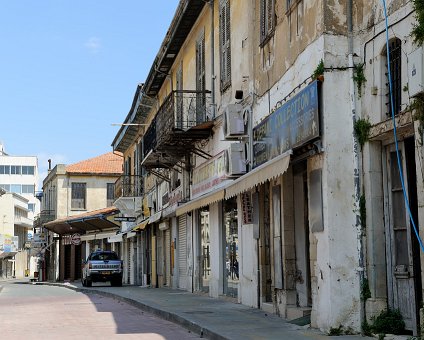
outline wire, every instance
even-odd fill
[[[409,203],[406,192],[404,181],[400,155],[397,135],[396,122],[394,110],[394,106],[392,88],[392,81],[391,77],[389,45],[388,24],[388,20],[386,6],[386,1],[382,0],[384,12],[386,32],[386,46],[387,60],[389,87],[390,98],[391,110],[391,114],[393,122],[393,128],[397,159],[398,166],[400,178],[403,194],[410,220],[413,226],[414,232],[418,240],[421,249],[424,253],[424,246],[419,234],[413,218]]]

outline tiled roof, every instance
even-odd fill
[[[69,165],[65,168],[68,173],[80,173],[89,174],[87,173],[96,174],[116,174],[118,175],[122,173],[123,159],[122,155],[111,152],[104,154],[93,158]]]

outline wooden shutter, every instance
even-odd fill
[[[203,31],[201,35],[197,41],[196,46],[196,90],[200,92],[196,95],[196,115],[195,119],[197,124],[204,122],[205,106],[206,98],[204,93],[205,89],[205,37]]]
[[[220,4],[220,44],[221,58],[220,62],[221,66],[221,90],[225,90],[226,87],[230,85],[231,81],[231,43],[230,10],[230,0],[223,0]]]

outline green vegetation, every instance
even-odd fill
[[[379,334],[379,338],[384,338],[384,334],[397,334],[395,335],[403,334],[405,330],[405,324],[402,316],[399,310],[389,310],[382,311],[377,317],[372,317],[372,323],[370,324],[366,321],[363,322],[362,327],[362,331],[364,335],[371,336],[373,332],[375,334]]]
[[[362,92],[362,87],[366,80],[364,73],[364,63],[362,63],[354,65],[354,71],[353,80],[356,82],[358,90],[358,95],[360,99]]]
[[[418,126],[418,130],[419,134],[418,142],[422,147],[423,143],[424,123],[424,94],[420,93],[419,95],[415,97],[414,101],[412,102],[411,107],[415,112],[414,116],[414,120],[417,120],[419,124]]]
[[[369,132],[371,128],[371,123],[367,120],[363,119],[359,119],[355,122],[354,127],[354,132],[362,149],[366,141],[368,141],[369,137]]]
[[[412,0],[413,6],[415,10],[416,18],[417,22],[413,27],[411,34],[413,38],[416,45],[421,46],[424,44],[424,2],[421,0]]]
[[[324,74],[325,69],[323,60],[321,59],[319,63],[311,76],[312,79],[314,80],[318,79],[319,76]]]

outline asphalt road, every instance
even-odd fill
[[[19,339],[31,340],[44,339],[119,339],[124,338],[149,339],[199,339],[199,335],[193,334],[179,326],[142,311],[126,303],[94,294],[85,294],[58,287],[36,285],[15,281],[0,281],[0,329],[0,338],[12,340]]]

